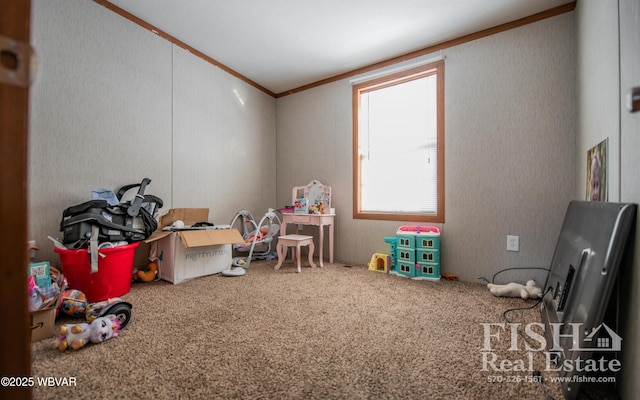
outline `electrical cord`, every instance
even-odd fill
[[[553,396],[548,390],[544,384],[542,377],[542,373],[540,371],[536,370],[534,371],[533,372],[533,376],[537,378],[538,379],[536,379],[539,385],[548,398],[552,400],[556,400]]]
[[[488,283],[495,283],[495,277],[500,274],[507,271],[514,270],[543,270],[549,272],[550,272],[550,268],[534,267],[514,267],[510,268],[502,269],[494,274],[491,281],[490,281],[483,277],[479,277],[478,279],[481,279]]]
[[[543,300],[547,293],[551,291],[551,288],[548,288],[534,304],[530,306],[525,307],[511,308],[504,311],[502,315],[505,320],[509,325],[513,325],[513,321],[512,323],[507,316],[507,314],[514,311],[527,310],[532,309],[538,306]],[[525,342],[531,346],[531,344],[525,336],[523,336],[522,332],[519,330],[517,330],[518,334],[522,337]]]
[[[508,319],[507,314],[514,311],[533,309],[539,305],[540,305],[546,295],[552,288],[548,288],[533,305],[525,307],[511,308],[504,311],[502,315],[504,319],[508,324],[513,326],[513,322]],[[495,283],[495,277],[504,272],[514,270],[542,270],[550,272],[550,268],[534,267],[513,267],[501,270],[495,273],[490,281],[483,277],[477,278],[483,280],[488,283]],[[532,374],[547,397],[551,400],[556,400],[547,389],[543,381],[541,372],[535,369]],[[537,346],[532,346],[528,338],[524,336],[522,332],[516,326],[516,330],[519,336],[528,344],[534,348]],[[536,351],[543,354],[541,350]]]
[[[538,301],[532,305],[527,307],[510,308],[504,311],[502,315],[505,320],[508,324],[514,326],[513,322],[508,319],[507,314],[514,311],[524,310],[528,310],[537,307],[543,300],[547,293],[551,291],[551,288],[548,288],[542,295]],[[532,374],[545,394],[550,400],[555,400],[544,384],[541,371],[535,370]],[[533,348],[537,348],[529,342],[529,338],[524,335],[516,326],[516,331],[521,338],[528,344]],[[544,354],[541,350],[537,350],[537,353]]]

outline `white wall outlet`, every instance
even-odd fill
[[[507,251],[519,252],[519,236],[509,235],[507,237]]]

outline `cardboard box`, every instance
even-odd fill
[[[235,229],[209,229],[193,230],[163,231],[162,228],[169,226],[177,220],[182,220],[187,228],[197,222],[206,222],[208,218],[208,209],[173,209],[161,218],[158,231],[154,232],[145,242],[154,243],[151,252],[158,257],[159,278],[177,284],[186,280],[208,275],[217,274],[230,267],[232,262],[232,245],[238,243],[245,243],[242,235]]]
[[[181,208],[177,209],[171,209],[160,218],[159,229],[169,226],[174,222],[180,220],[184,222],[185,226],[190,226],[198,222],[203,222],[208,221],[209,212],[209,208]]]
[[[55,324],[56,308],[49,308],[30,312],[31,326],[31,342],[34,342],[53,337],[55,333]]]
[[[30,311],[31,335],[31,342],[34,342],[53,337],[55,334],[55,321],[59,304],[62,298],[62,294],[67,288],[66,284],[63,284],[59,290],[55,291],[52,285],[49,289],[57,293],[49,297],[46,298],[38,310]]]

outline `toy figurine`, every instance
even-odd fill
[[[58,337],[55,342],[59,351],[64,351],[68,348],[75,350],[82,348],[88,343],[100,343],[118,335],[120,328],[120,322],[116,316],[112,314],[105,315],[107,316],[97,318],[89,324],[85,323],[75,324],[66,324],[58,326]]]

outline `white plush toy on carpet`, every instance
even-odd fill
[[[492,294],[495,296],[520,297],[523,299],[534,298],[542,298],[542,292],[541,288],[537,287],[535,280],[529,280],[526,285],[516,283],[512,283],[501,285],[489,283],[487,286]]]

